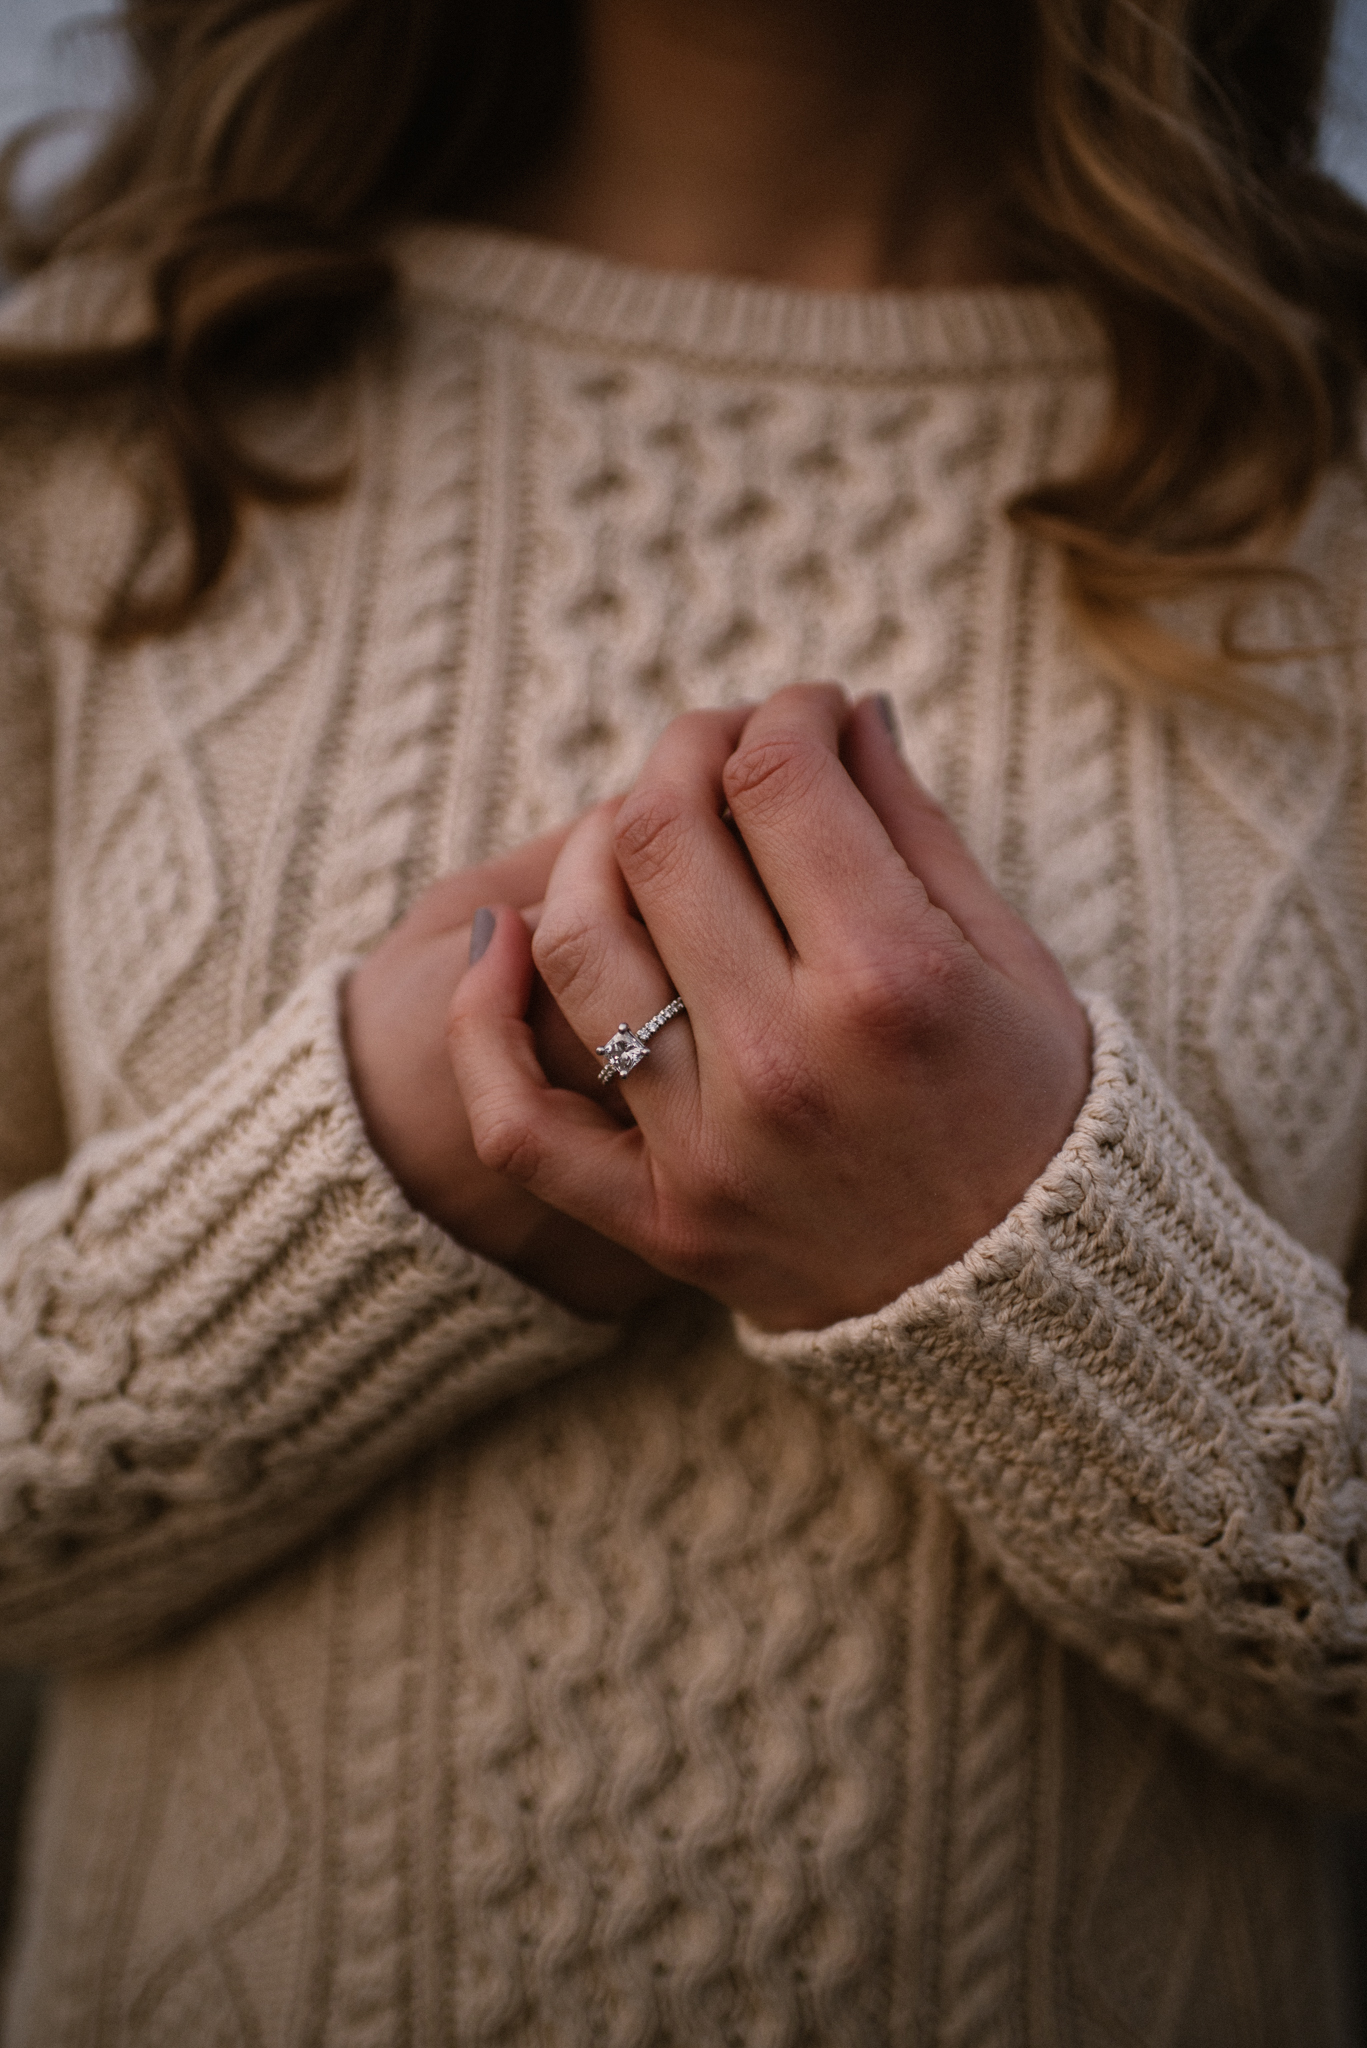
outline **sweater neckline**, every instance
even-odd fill
[[[478,312],[509,319],[585,345],[641,347],[737,368],[823,372],[838,375],[897,372],[959,378],[1027,371],[1086,372],[1104,367],[1107,347],[1099,323],[1078,293],[1064,287],[994,286],[941,290],[828,291],[628,265],[587,251],[508,231],[458,224],[424,223],[401,230],[391,246],[409,290]]]

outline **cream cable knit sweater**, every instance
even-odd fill
[[[357,485],[338,506],[258,518],[233,583],[192,632],[118,658],[94,655],[82,619],[137,540],[136,437],[113,429],[7,450],[0,802],[0,1168],[15,1193],[0,1213],[0,1649],[61,1667],[32,1818],[25,1919],[9,1991],[10,2048],[452,2044],[1009,2044],[1315,2048],[1344,2039],[1332,1914],[1312,1800],[1367,1798],[1367,1356],[1343,1294],[1367,1154],[1367,853],[1358,603],[1367,520],[1356,480],[1330,481],[1300,542],[1322,591],[1268,595],[1250,631],[1327,650],[1274,671],[1316,716],[1286,736],[1194,704],[1166,713],[1108,687],[1069,637],[1049,562],[1008,528],[1002,501],[1084,449],[1105,396],[1100,344],[1081,310],[1055,294],[842,298],[641,274],[494,236],[432,229],[407,237],[402,321],[341,386],[258,429],[301,461],[352,454]],[[453,1244],[404,1205],[359,1128],[337,1035],[338,979],[432,875],[520,840],[627,780],[670,716],[817,674],[893,693],[911,752],[999,883],[1093,996],[1095,1085],[1068,1145],[1016,1211],[961,1264],[860,1323],[766,1341],[691,1298],[620,1331],[586,1326]],[[78,271],[29,293],[8,327],[77,337],[140,319],[109,279]]]

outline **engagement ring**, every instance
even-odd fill
[[[595,1049],[605,1061],[598,1078],[603,1085],[629,1075],[648,1055],[650,1049],[646,1041],[671,1019],[686,1013],[682,999],[677,996],[636,1032],[624,1021],[605,1044]]]

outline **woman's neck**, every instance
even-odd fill
[[[634,263],[832,289],[977,284],[1009,275],[993,244],[989,195],[958,167],[954,127],[927,38],[915,32],[921,8],[848,0],[840,8],[823,0],[586,0],[584,77],[579,109],[554,160],[496,211],[501,223]]]

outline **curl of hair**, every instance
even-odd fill
[[[979,134],[992,139],[997,209],[1016,250],[1035,272],[1074,285],[1101,321],[1114,359],[1114,396],[1107,424],[1083,469],[1024,492],[1010,516],[1059,550],[1072,608],[1101,658],[1129,680],[1256,698],[1245,664],[1180,644],[1152,620],[1150,605],[1214,583],[1232,591],[1272,572],[1323,472],[1353,448],[1355,393],[1367,353],[1367,212],[1316,168],[1317,131],[1334,0],[960,0],[948,59],[971,68]],[[123,592],[105,623],[112,640],[181,626],[224,576],[247,501],[298,502],[340,484],[288,476],[249,454],[234,427],[235,401],[253,384],[318,373],[388,309],[397,284],[382,238],[401,219],[476,217],[552,152],[573,112],[581,63],[576,0],[192,0],[125,0],[120,18],[141,78],[134,102],[92,162],[34,224],[8,195],[0,211],[0,238],[11,269],[32,270],[69,251],[128,251],[145,268],[156,323],[147,343],[71,351],[14,348],[0,356],[0,393],[52,398],[138,387],[156,425],[189,543],[180,584],[154,598]]]

